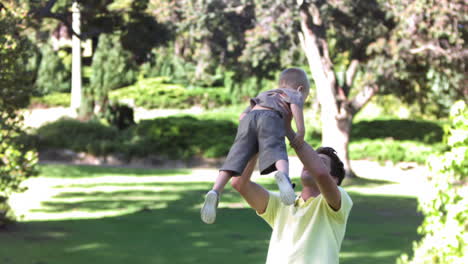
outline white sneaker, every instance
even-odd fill
[[[207,224],[212,224],[215,222],[216,216],[216,210],[218,206],[219,198],[219,196],[217,192],[213,190],[210,190],[206,195],[204,203],[200,213],[201,213],[201,220]]]
[[[282,202],[286,205],[292,205],[295,201],[296,196],[293,188],[291,183],[288,178],[287,175],[280,171],[278,171],[275,175],[275,179],[280,191],[280,197]]]

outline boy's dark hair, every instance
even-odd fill
[[[345,176],[344,164],[343,163],[338,157],[336,152],[333,148],[329,147],[319,147],[316,151],[317,153],[327,155],[331,160],[331,169],[330,174],[338,178],[338,185],[342,185],[341,184]]]
[[[305,71],[299,68],[288,68],[284,70],[283,70],[280,75],[279,84],[280,88],[285,88],[296,89],[300,86],[301,86],[308,92],[310,88],[310,83],[308,79],[307,75]]]

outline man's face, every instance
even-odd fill
[[[329,173],[331,170],[331,158],[324,154],[318,154],[318,155],[327,169]],[[315,181],[314,177],[304,168],[303,167],[301,178],[305,176],[305,177],[309,176],[311,178]],[[332,177],[338,184],[338,178],[333,176]]]

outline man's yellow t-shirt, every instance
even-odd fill
[[[335,212],[328,204],[322,195],[304,201],[301,197],[297,198],[295,204],[291,206],[287,206],[282,203],[278,194],[269,192],[269,201],[266,210],[263,214],[259,214],[273,229],[272,235],[270,241],[266,264],[332,264],[339,263],[339,251],[345,234],[346,224],[353,203],[351,199],[344,189],[338,187],[341,194],[341,209]]]

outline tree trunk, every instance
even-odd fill
[[[348,99],[349,91],[353,84],[354,77],[358,67],[359,62],[355,60],[351,61],[346,74],[346,82],[344,87],[340,87],[337,82],[335,73],[333,69],[333,64],[329,55],[328,44],[326,38],[326,29],[322,21],[320,13],[320,6],[323,2],[310,3],[300,0],[298,0],[301,18],[301,30],[299,37],[303,49],[306,55],[317,89],[317,95],[321,108],[322,134],[322,145],[334,148],[342,161],[343,161],[346,173],[346,177],[356,177],[351,168],[348,149],[353,118],[356,113],[369,101],[376,91],[376,86],[366,86],[360,91],[356,97],[351,100]]]
[[[335,115],[333,115],[326,111],[321,111],[322,131],[322,145],[331,147],[336,150],[338,155],[343,162],[346,174],[346,177],[353,178],[351,177],[356,177],[350,165],[349,152],[348,146],[349,146],[350,135],[352,122],[352,118],[343,118],[337,119]]]
[[[79,5],[75,0],[72,7],[73,16],[72,14],[73,22],[72,21],[73,28],[73,32],[77,33],[72,35],[72,80],[71,99],[71,103],[70,107],[74,110],[79,109],[81,104],[82,98],[82,87],[81,64],[81,40],[76,34],[81,34],[80,25],[80,14]]]

